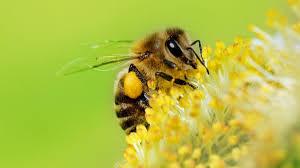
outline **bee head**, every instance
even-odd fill
[[[192,69],[197,69],[197,59],[204,67],[209,75],[209,71],[205,64],[204,60],[202,57],[202,49],[201,45],[200,40],[197,40],[191,43],[190,42],[187,36],[183,30],[178,28],[167,29],[168,38],[165,42],[165,47],[172,56],[180,60],[183,64],[188,65],[188,66],[194,68]],[[198,42],[200,52],[198,55],[192,47],[193,45],[197,44]]]
[[[167,29],[168,38],[165,42],[165,47],[168,53],[174,57],[178,59],[184,64],[190,67],[190,68],[197,69],[196,57],[193,52],[186,49],[190,47],[189,41],[184,31],[178,28]]]

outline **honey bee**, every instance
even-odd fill
[[[119,73],[115,86],[115,111],[120,123],[121,128],[128,134],[135,131],[138,124],[143,124],[147,127],[148,125],[145,116],[145,109],[149,107],[149,97],[152,95],[148,85],[148,81],[155,81],[158,83],[157,88],[164,87],[164,85],[158,85],[161,83],[169,83],[180,86],[186,85],[195,89],[196,86],[187,81],[186,77],[183,72],[192,69],[197,69],[200,64],[206,69],[208,75],[209,71],[202,56],[202,48],[200,40],[198,40],[191,42],[187,33],[183,29],[177,28],[168,28],[163,31],[153,33],[133,44],[131,50],[131,54],[126,56],[104,56],[96,58],[91,63],[84,60],[75,61],[63,68],[62,73],[65,74],[70,74],[91,69],[96,69],[108,65],[125,62],[129,64],[129,66]],[[85,66],[76,69],[72,68],[74,64],[76,65],[80,64]],[[192,47],[197,44],[199,48],[199,54]]]

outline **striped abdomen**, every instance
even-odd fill
[[[120,125],[124,131],[128,134],[135,131],[136,130],[136,126],[140,124],[143,124],[147,126],[147,123],[145,117],[145,109],[149,106],[147,98],[145,92],[142,92],[141,95],[136,98],[131,98],[125,95],[124,90],[124,75],[119,81],[116,92],[115,99],[115,103],[116,107],[115,108],[116,114],[120,122]]]

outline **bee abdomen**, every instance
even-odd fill
[[[116,114],[120,122],[121,128],[128,134],[135,131],[137,126],[141,124],[148,125],[145,118],[145,110],[149,105],[148,101],[148,97],[143,87],[141,80],[137,75],[141,76],[141,75],[137,68],[132,64],[129,69],[129,72],[123,75],[118,82],[118,85],[115,96],[115,101],[116,109],[115,107]]]
[[[132,104],[122,103],[116,107],[116,114],[120,122],[120,125],[123,130],[128,134],[131,132],[134,132],[137,125],[142,124],[146,124],[145,113],[145,109],[138,104]]]
[[[122,118],[132,116],[136,114],[137,113],[135,108],[131,106],[130,106],[123,108],[121,107],[120,109],[116,110],[116,114],[118,118]]]
[[[118,118],[119,119],[121,128],[128,134],[135,131],[137,125],[142,124],[147,125],[147,123],[145,117],[145,110],[146,106],[141,102],[144,102],[143,96],[141,96],[135,99],[130,98],[127,96],[125,96],[122,92],[118,92],[115,98],[115,103],[116,107],[115,111]]]

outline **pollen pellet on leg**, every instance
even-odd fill
[[[124,79],[124,91],[125,95],[133,99],[137,98],[138,97],[142,94],[143,88],[142,83],[135,73],[134,72],[130,72],[128,73],[127,73]]]

